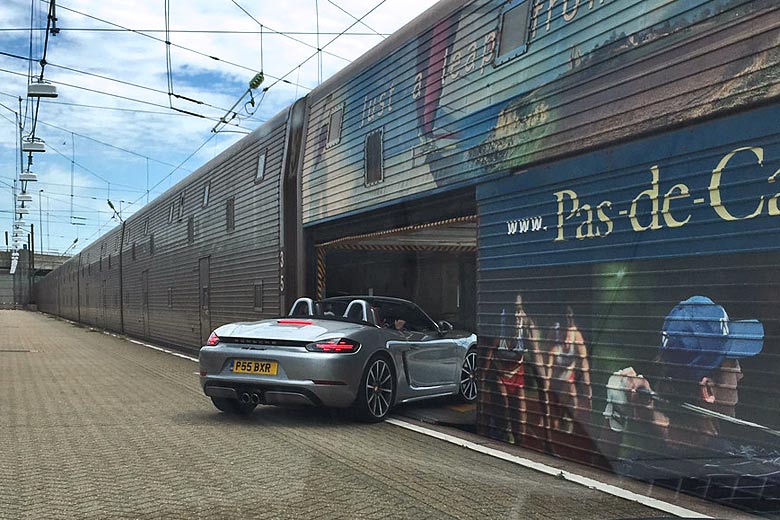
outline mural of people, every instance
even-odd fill
[[[546,370],[550,386],[550,412],[552,429],[573,433],[575,423],[581,414],[590,413],[592,394],[588,353],[584,338],[576,324],[572,307],[566,305],[566,326],[563,330],[557,321],[552,328],[551,348],[547,356]]]
[[[668,486],[712,500],[749,510],[780,513],[780,455],[761,446],[746,446],[724,438],[720,433],[725,422],[750,429],[750,439],[762,434],[780,437],[779,433],[757,424],[734,418],[742,373],[739,360],[759,355],[763,347],[764,331],[762,323],[756,320],[730,321],[724,308],[705,296],[693,296],[675,306],[664,321],[654,373],[649,380],[629,367],[613,374],[608,383],[607,403],[604,413],[610,429],[622,435],[616,468],[619,473]]]
[[[526,363],[529,362],[528,375],[534,378],[537,388],[543,388],[546,394],[546,378],[537,376],[544,366],[542,354],[539,347],[539,330],[534,321],[526,312],[522,295],[518,294],[515,299],[514,316],[502,315],[502,332],[496,348],[492,349],[490,364],[497,371],[496,386],[501,398],[502,410],[497,413],[507,419],[505,438],[512,443],[519,443],[527,433],[529,421],[528,415]],[[546,414],[537,412],[533,423],[544,427]],[[542,402],[542,409],[546,408],[546,403]]]

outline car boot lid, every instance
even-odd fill
[[[366,326],[359,324],[329,320],[298,318],[279,318],[257,322],[243,322],[227,324],[216,329],[215,333],[221,338],[274,339],[280,340],[313,341],[323,339],[324,337],[331,338],[338,335],[346,335]]]

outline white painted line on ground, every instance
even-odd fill
[[[179,353],[175,351],[156,346],[146,343],[128,338],[127,340],[133,343],[140,345],[165,353],[195,362],[198,362],[198,358]]]
[[[123,336],[107,331],[101,331],[105,334],[119,339],[124,339],[132,343],[136,344],[158,351],[168,354],[195,362],[198,362],[198,358],[196,358],[168,349],[167,349]]]
[[[501,451],[497,449],[491,448],[447,434],[443,433],[397,419],[387,419],[385,422],[404,428],[487,455],[513,463],[549,475],[560,478],[621,498],[635,502],[677,516],[692,518],[713,518],[704,514],[677,506],[673,504],[642,495],[608,484],[586,477]]]

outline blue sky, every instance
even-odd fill
[[[158,195],[340,69],[432,5],[434,0],[326,0],[267,2],[243,0],[56,0],[57,34],[45,39],[49,0],[5,0],[0,6],[0,232],[12,230],[14,180],[20,169],[18,113],[24,120],[23,136],[29,135],[36,112],[35,136],[46,141],[46,153],[34,154],[31,169],[40,180],[27,186],[33,197],[26,220],[35,225],[35,250],[73,254],[119,223],[107,200],[126,218],[146,203]],[[57,85],[58,98],[42,101],[36,111],[35,103],[26,96],[29,73],[39,78],[44,47],[47,54],[43,77]],[[249,80],[262,69],[266,80],[255,94],[256,108],[245,111],[246,97],[236,107],[237,118],[213,131],[218,122],[247,90]],[[168,97],[170,83],[175,94],[184,98]],[[262,87],[269,87],[261,101]]]

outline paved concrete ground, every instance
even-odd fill
[[[197,364],[40,314],[21,311],[0,311],[0,519],[83,518],[557,518],[595,519],[664,516],[657,511],[406,430],[390,424],[362,425],[323,410],[262,407],[246,420],[231,419],[218,413],[198,387]]]

